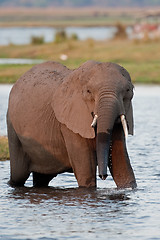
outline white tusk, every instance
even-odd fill
[[[124,115],[122,115],[120,116],[123,128],[126,139],[128,136],[128,132],[127,123]]]
[[[97,120],[98,116],[96,115],[95,115],[92,123],[91,126],[92,127],[94,128],[96,126],[97,122]]]

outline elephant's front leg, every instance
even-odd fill
[[[62,125],[61,128],[62,132],[65,142],[68,153],[68,154],[72,168],[78,183],[79,187],[96,187],[96,153],[94,147],[94,140],[87,139],[83,138],[78,134],[76,134],[71,131],[64,125]]]

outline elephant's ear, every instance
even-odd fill
[[[126,115],[127,122],[128,124],[128,129],[129,127],[128,132],[128,133],[132,135],[134,134],[134,125],[133,116],[133,112],[132,103],[130,103],[130,106]]]
[[[75,81],[75,79],[68,78],[67,80],[60,85],[53,96],[52,107],[55,113],[55,115],[58,121],[66,125],[69,129],[85,138],[94,138],[95,134],[94,130],[91,126],[91,124],[93,120],[93,118],[91,114],[91,110],[83,98],[83,95],[82,90],[80,85],[77,85],[77,81]]]

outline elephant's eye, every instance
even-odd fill
[[[83,97],[87,100],[92,100],[90,101],[94,100],[92,95],[92,91],[88,89],[88,87],[82,90]]]
[[[127,92],[131,91],[129,90],[131,89],[127,89]]]

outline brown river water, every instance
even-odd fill
[[[136,190],[127,189],[118,191],[110,175],[105,181],[100,180],[97,175],[98,183],[98,187],[94,190],[82,189],[78,188],[77,183],[73,175],[68,173],[62,174],[57,177],[50,182],[50,187],[39,189],[32,188],[32,175],[28,180],[25,188],[13,189],[6,184],[9,179],[9,161],[0,162],[0,239],[8,240],[13,239],[23,239],[27,240],[32,239],[45,240],[50,239],[54,240],[69,239],[116,239],[120,240],[128,239],[153,240],[160,239],[160,86],[135,86],[135,96],[133,101],[135,121],[135,135],[128,138],[127,142],[128,150],[137,181],[138,186]],[[6,132],[6,127],[4,122],[7,103],[8,93],[11,87],[2,85],[0,87],[0,126],[0,130],[4,135]]]

